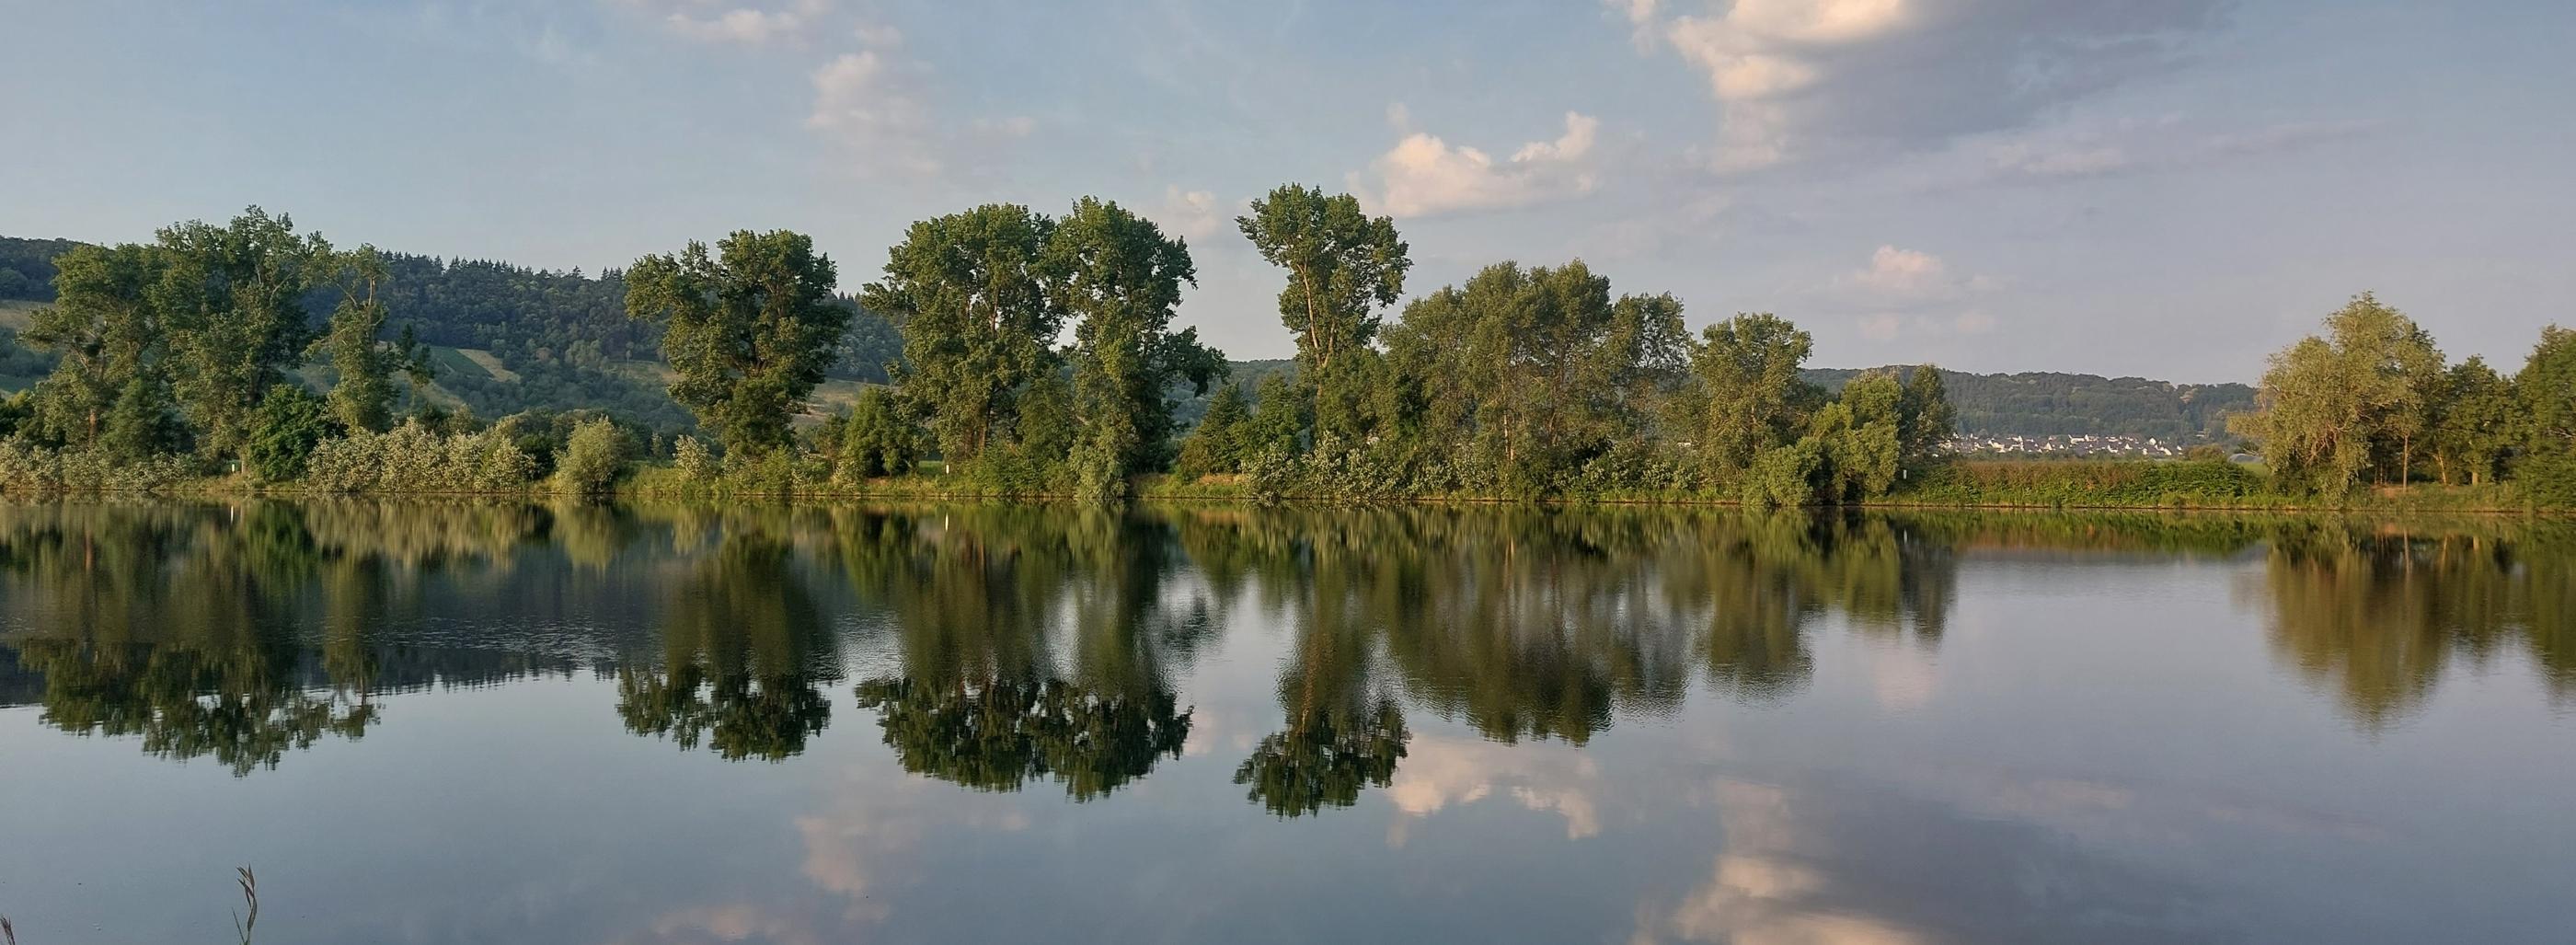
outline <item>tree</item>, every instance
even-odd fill
[[[721,240],[713,257],[704,243],[692,241],[679,255],[644,256],[626,275],[629,316],[663,324],[662,352],[678,376],[669,387],[672,398],[690,409],[732,454],[761,455],[789,443],[789,420],[835,359],[851,311],[832,299],[837,270],[829,257],[815,253],[809,236],[785,230],[759,233],[743,229]]]
[[[302,474],[307,460],[319,444],[341,432],[329,404],[297,384],[280,384],[263,398],[251,427],[246,452],[249,469],[266,482],[288,482]]]
[[[1246,461],[1263,452],[1294,453],[1299,449],[1301,432],[1309,425],[1309,400],[1299,396],[1290,378],[1282,374],[1272,374],[1264,378],[1256,394],[1253,413],[1237,441],[1241,459]]]
[[[354,431],[381,431],[389,427],[397,393],[392,377],[398,372],[408,373],[416,385],[427,383],[433,371],[412,329],[407,325],[398,341],[390,344],[379,339],[388,311],[376,292],[385,272],[382,260],[370,245],[346,256],[341,298],[328,320],[324,336],[313,346],[328,357],[338,377],[328,396],[329,407],[344,428]]]
[[[1296,338],[1303,376],[1320,398],[1329,401],[1338,388],[1353,385],[1346,369],[1349,356],[1366,348],[1378,328],[1380,310],[1401,298],[1404,275],[1410,266],[1409,247],[1399,239],[1390,217],[1367,217],[1355,197],[1345,194],[1326,196],[1319,188],[1288,184],[1253,202],[1251,214],[1237,218],[1238,227],[1267,261],[1288,271],[1288,281],[1278,300],[1282,320]],[[1362,431],[1329,430],[1349,437]]]
[[[1641,436],[1648,399],[1681,370],[1685,343],[1680,304],[1669,295],[1611,297],[1609,283],[1578,260],[1554,269],[1505,263],[1488,267],[1459,287],[1445,288],[1412,303],[1388,338],[1390,359],[1405,376],[1422,379],[1423,435],[1435,451],[1470,457],[1478,478],[1518,494],[1538,494],[1560,489],[1589,462],[1622,440]]]
[[[2576,506],[2576,331],[2552,325],[2543,330],[2541,339],[2514,381],[2515,394],[2526,412],[2520,445],[2524,456],[2516,470],[2534,496],[2551,505]]]
[[[29,345],[61,356],[54,371],[36,386],[34,400],[36,425],[49,440],[75,447],[107,445],[115,459],[129,462],[174,445],[165,434],[176,406],[171,402],[163,363],[168,353],[168,336],[152,294],[167,268],[166,255],[157,247],[130,244],[114,247],[79,245],[57,259],[56,303],[37,310],[24,338]],[[112,415],[123,426],[110,430]]]
[[[1114,204],[1085,196],[1058,225],[1048,242],[1049,268],[1062,274],[1063,310],[1079,317],[1072,351],[1074,396],[1083,409],[1082,431],[1073,451],[1081,495],[1096,500],[1124,498],[1128,477],[1163,458],[1173,422],[1167,391],[1186,378],[1201,394],[1223,366],[1222,357],[1198,344],[1195,329],[1169,330],[1184,282],[1195,285],[1195,270],[1185,243],[1164,237],[1156,225]]]
[[[889,388],[871,385],[863,391],[846,418],[842,418],[837,442],[838,472],[843,479],[854,480],[899,475],[911,471],[920,451],[918,432],[908,417],[904,416]]]
[[[996,429],[1009,425],[1023,388],[1056,369],[1051,345],[1063,325],[1065,295],[1047,249],[1057,224],[1024,206],[993,204],[912,224],[903,242],[891,248],[882,279],[864,287],[862,304],[895,320],[904,335],[904,362],[896,381],[906,400],[926,416],[944,457],[953,465],[971,463],[985,452]]]
[[[1691,360],[1700,408],[1693,424],[1697,451],[1711,481],[1722,485],[1749,467],[1760,453],[1790,439],[1804,425],[1807,405],[1823,396],[1799,377],[1799,369],[1812,350],[1812,338],[1787,320],[1768,313],[1744,314],[1706,328]]]
[[[607,416],[594,416],[577,421],[566,441],[561,458],[556,464],[555,479],[559,491],[579,495],[595,495],[610,492],[631,451],[631,441]]]
[[[2449,370],[2435,412],[2429,439],[2441,482],[2450,483],[2455,469],[2465,474],[2470,484],[2483,484],[2494,476],[2517,431],[2519,407],[2511,383],[2497,374],[2480,357],[2474,356]]]
[[[1954,411],[1949,401],[1942,372],[1937,366],[1926,364],[1914,368],[1906,379],[1899,405],[1898,427],[1902,453],[1906,458],[1918,460],[1938,455],[1955,431]]]
[[[2441,357],[2423,331],[2402,314],[2364,292],[2324,321],[2332,340],[2311,336],[2272,356],[2258,395],[2259,411],[2232,419],[2230,429],[2258,440],[2275,472],[2293,483],[2327,493],[2342,493],[2393,455],[2400,481],[2410,475],[2415,441],[2427,429],[2428,406],[2441,376]]]
[[[318,234],[297,235],[290,218],[250,207],[223,227],[193,221],[160,230],[157,242],[168,267],[151,294],[169,336],[170,383],[179,408],[192,426],[200,452],[210,457],[243,455],[254,412],[266,394],[281,390],[285,371],[300,362],[312,333],[302,298],[326,279],[337,257]]]
[[[1181,445],[1174,471],[1176,477],[1191,482],[1206,475],[1240,473],[1244,455],[1243,443],[1251,416],[1240,385],[1229,380],[1218,387],[1199,423]]]

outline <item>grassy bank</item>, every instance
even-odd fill
[[[2362,513],[2416,512],[2515,513],[2571,511],[2543,507],[2509,484],[2384,486],[2339,497],[2279,492],[2261,469],[2222,462],[2068,461],[2062,462],[1963,461],[1910,470],[1885,497],[1851,504],[1860,507],[1969,510],[1996,509],[2188,510]],[[995,484],[969,476],[944,474],[935,463],[903,476],[851,481],[785,462],[724,471],[690,470],[668,462],[628,463],[605,495],[634,499],[705,501],[773,501],[859,499],[915,501],[1057,501],[1073,499],[1071,491],[1039,482]],[[178,464],[112,468],[68,457],[40,475],[0,476],[0,491],[15,496],[107,493],[182,496],[327,496],[368,495],[556,498],[587,493],[552,477],[514,485],[371,489],[322,488],[306,482],[266,483],[248,475],[200,476],[181,473]],[[1470,493],[1425,494],[1398,497],[1285,494],[1266,491],[1248,477],[1231,475],[1183,479],[1157,474],[1137,479],[1131,491],[1136,500],[1156,502],[1366,504],[1739,505],[1730,492],[1672,490],[1553,496],[1542,500]]]

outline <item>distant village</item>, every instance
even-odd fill
[[[2033,457],[2183,459],[2193,447],[2214,445],[2215,441],[2203,436],[2188,441],[2110,434],[2088,434],[2037,436],[1978,434],[1960,434],[1948,442],[1949,452],[1965,456],[2026,456]]]

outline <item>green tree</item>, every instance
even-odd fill
[[[1488,267],[1459,287],[1446,287],[1407,306],[1401,324],[1388,332],[1389,358],[1406,377],[1422,378],[1423,432],[1433,450],[1468,457],[1472,482],[1526,495],[1558,491],[1589,462],[1622,441],[1643,437],[1649,399],[1681,371],[1686,343],[1679,304],[1671,295],[1611,297],[1609,282],[1579,260],[1554,269],[1505,263]]]
[[[721,240],[713,257],[705,244],[693,241],[678,255],[644,256],[626,275],[629,316],[663,324],[662,351],[678,377],[669,387],[672,398],[690,409],[732,454],[762,455],[789,443],[790,419],[836,358],[851,311],[832,298],[837,271],[829,257],[815,253],[809,236],[784,230],[760,233],[743,229]]]
[[[2465,475],[2470,484],[2482,484],[2494,477],[2517,432],[2519,411],[2512,384],[2489,367],[2480,357],[2474,356],[2450,369],[2438,402],[2429,444],[2442,482],[2451,482],[2455,471]]]
[[[605,416],[594,416],[577,421],[566,441],[554,474],[558,491],[582,495],[604,494],[612,488],[632,449],[630,438]]]
[[[1253,202],[1251,214],[1236,218],[1239,228],[1267,261],[1288,271],[1288,281],[1278,300],[1283,322],[1297,340],[1302,376],[1323,404],[1348,395],[1345,390],[1365,382],[1348,364],[1367,348],[1379,325],[1379,311],[1401,298],[1404,275],[1411,265],[1408,246],[1400,240],[1390,217],[1367,217],[1356,198],[1347,194],[1327,196],[1318,188],[1288,184]],[[1319,419],[1329,427],[1340,424],[1335,411],[1324,411]],[[1323,431],[1354,439],[1365,430],[1329,429]]]
[[[1202,394],[1223,365],[1222,358],[1198,344],[1195,329],[1169,330],[1185,282],[1195,286],[1195,269],[1185,243],[1163,236],[1158,226],[1112,203],[1085,196],[1057,226],[1048,243],[1049,268],[1062,274],[1063,309],[1078,318],[1072,352],[1074,397],[1082,409],[1082,430],[1073,451],[1080,495],[1096,501],[1124,498],[1129,477],[1164,458],[1173,422],[1168,390],[1185,378]]]
[[[842,419],[836,446],[837,472],[845,481],[899,475],[909,472],[917,461],[921,449],[919,432],[888,387],[872,385],[864,389],[847,416]]]
[[[2342,493],[2393,456],[2400,481],[2410,474],[2415,441],[2427,429],[2431,394],[2441,375],[2441,357],[2423,331],[2401,313],[2364,292],[2325,320],[2329,338],[2309,337],[2273,355],[2258,395],[2259,411],[2232,419],[2230,429],[2259,441],[2269,464],[2288,482],[2325,493]]]
[[[210,457],[245,456],[249,431],[263,396],[283,389],[284,372],[300,362],[312,333],[302,300],[310,290],[326,281],[338,256],[319,234],[296,234],[290,218],[251,207],[222,227],[191,221],[159,231],[159,246],[168,267],[151,295],[169,334],[170,382],[179,408],[191,426],[200,452]]]
[[[1903,456],[1912,461],[1938,456],[1955,431],[1955,412],[1949,400],[1942,372],[1937,366],[1927,364],[1915,367],[1906,379],[1899,406],[1898,431]]]
[[[2525,413],[2520,447],[2525,455],[2515,470],[2533,496],[2545,503],[2561,507],[2576,506],[2576,331],[2552,325],[2543,330],[2541,339],[2514,381],[2515,392]]]
[[[131,461],[175,445],[168,435],[173,411],[164,363],[168,353],[168,333],[153,293],[167,269],[166,255],[159,247],[128,244],[115,247],[80,245],[56,259],[56,303],[37,310],[23,340],[32,346],[61,356],[54,371],[36,386],[33,399],[35,426],[51,441],[75,447],[105,445],[118,460]]]
[[[1009,426],[1024,388],[1056,370],[1052,346],[1065,317],[1059,276],[1047,248],[1057,226],[1053,220],[1024,206],[993,204],[912,224],[903,242],[891,248],[882,279],[864,287],[862,304],[895,320],[904,335],[904,361],[896,381],[905,398],[926,416],[943,456],[953,466],[972,463],[986,451],[997,429]]]
[[[1265,451],[1291,455],[1299,449],[1299,438],[1310,422],[1310,401],[1300,396],[1290,378],[1282,374],[1271,374],[1263,379],[1256,395],[1253,415],[1243,429],[1238,446],[1244,462]]]
[[[1239,473],[1244,459],[1244,442],[1251,417],[1241,386],[1229,380],[1218,387],[1197,427],[1183,440],[1175,466],[1175,477],[1185,480],[1195,480],[1206,475]]]
[[[252,423],[246,451],[249,469],[264,481],[287,482],[300,476],[317,445],[341,432],[328,403],[297,384],[279,384],[264,397]]]
[[[388,313],[377,291],[386,271],[381,258],[370,245],[346,257],[340,299],[328,320],[324,336],[314,345],[318,352],[327,356],[338,378],[328,396],[329,407],[342,426],[353,431],[381,432],[390,425],[398,392],[393,375],[406,372],[416,384],[427,384],[433,370],[412,329],[407,326],[398,341],[389,344],[379,338]]]
[[[1708,327],[1691,357],[1698,414],[1686,427],[1695,431],[1696,447],[1710,482],[1729,483],[1761,453],[1793,438],[1805,423],[1805,411],[1823,395],[1799,377],[1799,370],[1812,349],[1812,338],[1787,320],[1768,313],[1744,314]]]

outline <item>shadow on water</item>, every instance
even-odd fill
[[[41,706],[43,722],[68,733],[134,739],[147,754],[178,760],[208,757],[242,775],[278,766],[288,754],[386,725],[385,694],[581,674],[614,681],[615,711],[631,732],[731,760],[795,758],[832,725],[832,690],[854,677],[856,702],[904,769],[987,792],[1051,782],[1077,801],[1116,792],[1182,752],[1194,719],[1180,682],[1248,608],[1287,630],[1276,677],[1277,728],[1257,738],[1233,775],[1254,803],[1283,818],[1319,813],[1389,784],[1407,754],[1409,712],[1462,723],[1492,742],[1586,744],[1623,720],[1672,716],[1696,688],[1750,703],[1794,698],[1814,674],[1816,628],[1828,624],[1915,647],[1937,648],[1953,615],[1963,561],[2028,554],[2240,561],[2239,602],[2264,615],[2272,651],[2365,730],[2388,726],[2424,704],[2449,666],[2526,652],[2555,694],[2576,690],[2576,525],[2496,521],[2396,525],[2315,518],[1990,515],[1824,515],[1671,510],[1170,508],[1113,513],[1033,506],[737,508],[369,502],[0,504],[0,704]]]

